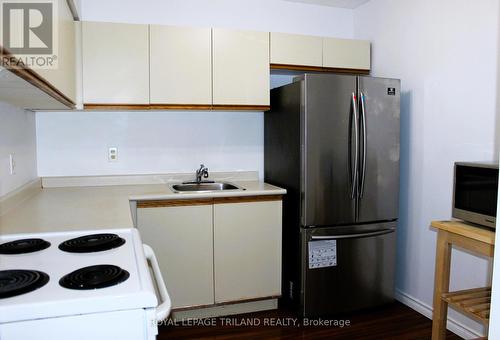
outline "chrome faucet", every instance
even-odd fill
[[[199,169],[196,170],[196,181],[198,184],[202,182],[202,178],[208,178],[209,176],[208,168],[201,164]]]

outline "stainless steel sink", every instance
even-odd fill
[[[239,190],[246,190],[234,184],[226,182],[203,182],[199,183],[193,182],[189,182],[191,183],[174,184],[170,186],[174,193],[192,192],[209,192],[218,191]]]

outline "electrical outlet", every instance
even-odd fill
[[[13,153],[9,155],[9,171],[10,175],[14,175],[16,172],[16,166],[14,154]]]
[[[108,149],[108,161],[111,162],[116,162],[118,159],[117,147],[111,147],[109,148]]]

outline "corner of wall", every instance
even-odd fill
[[[0,102],[0,141],[0,197],[4,196],[9,193],[36,179],[37,175],[36,136],[36,125],[34,112],[21,109],[6,103]],[[10,155],[14,154],[15,168],[15,173],[10,175]]]

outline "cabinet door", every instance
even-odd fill
[[[325,67],[350,69],[369,70],[370,68],[370,42],[361,40],[340,39],[334,38],[324,38],[323,43],[323,66]]]
[[[172,308],[186,307],[213,304],[214,300],[213,273],[213,242],[212,205],[201,205],[195,206],[165,207],[141,208],[137,209],[137,222],[140,233],[144,242],[153,248],[158,259],[159,265],[172,301]]]
[[[54,14],[58,16],[52,19],[58,24],[57,34],[53,43],[53,51],[49,54],[43,56],[48,58],[55,57],[57,61],[55,68],[47,68],[42,63],[39,68],[35,57],[31,55],[19,54],[14,53],[13,56],[19,58],[22,62],[26,57],[27,61],[26,67],[37,74],[42,80],[31,78],[29,82],[43,91],[47,91],[53,98],[42,94],[42,96],[36,95],[40,91],[28,85],[29,89],[21,92],[20,89],[26,90],[25,86],[14,85],[12,93],[2,93],[2,98],[7,97],[7,101],[15,105],[21,105],[25,108],[40,109],[61,109],[73,104],[76,102],[76,79],[75,75],[76,71],[75,60],[75,23],[71,12],[66,0],[53,0],[57,5],[57,10]],[[15,11],[10,12],[11,30],[9,37],[12,47],[24,47],[25,40],[23,27],[24,23],[23,11]],[[60,101],[65,107],[54,101],[54,98]],[[4,46],[9,50],[9,45]],[[40,61],[46,60],[42,57]],[[1,88],[6,92],[6,88]],[[16,98],[21,97],[21,101]],[[2,43],[0,37],[0,46]],[[44,44],[43,40],[40,43]]]
[[[304,66],[311,66],[322,67],[322,60],[323,38],[320,37],[270,32],[270,56],[271,64],[293,65]]]
[[[214,244],[215,302],[217,303],[281,295],[281,249],[282,201],[268,201],[262,202],[214,204]]]
[[[82,26],[83,100],[84,104],[149,104],[149,40],[148,25],[123,24],[98,22],[83,22]]]
[[[270,84],[269,61],[269,32],[238,31],[215,28],[213,32],[213,105],[268,106],[270,101],[269,88]]]
[[[150,103],[155,104],[193,104],[210,106],[212,102],[211,77],[211,28],[194,28],[150,25]]]
[[[45,79],[73,102],[76,102],[76,79],[75,75],[76,71],[75,56],[76,51],[75,40],[75,24],[74,19],[67,3],[65,0],[58,0],[58,38],[57,59],[58,61],[56,69],[37,69],[36,72]]]

